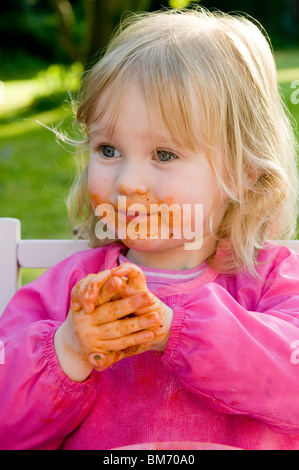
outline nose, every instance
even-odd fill
[[[135,165],[129,164],[123,166],[118,177],[116,184],[116,189],[120,194],[129,196],[135,194],[146,194],[149,190],[149,184],[145,169]]]

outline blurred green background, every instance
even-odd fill
[[[70,238],[65,201],[75,174],[74,155],[64,149],[56,142],[55,135],[35,121],[48,126],[54,126],[62,121],[65,128],[71,128],[73,119],[71,101],[79,87],[82,72],[93,63],[122,16],[129,11],[154,11],[162,7],[179,8],[188,6],[189,2],[181,0],[171,0],[164,2],[149,0],[11,0],[0,4],[0,217],[16,217],[22,221],[22,238]],[[281,92],[293,118],[295,126],[299,123],[299,0],[241,0],[203,0],[197,3],[208,8],[217,8],[223,11],[244,11],[262,23],[271,38],[275,53]],[[25,283],[35,274],[25,274]]]

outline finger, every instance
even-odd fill
[[[149,349],[146,342],[142,344],[133,346],[121,351],[114,351],[108,354],[92,353],[89,357],[89,361],[94,367],[97,371],[102,371],[106,369],[116,363],[127,357],[134,356],[143,353]]]
[[[152,312],[159,312],[159,317],[161,316],[160,313],[160,307],[159,309],[160,300],[156,297],[149,291],[148,290],[148,294],[151,299],[152,299],[152,303],[150,305],[139,308],[136,312],[135,310],[135,315],[141,315]]]
[[[98,306],[111,300],[114,299],[116,300],[117,295],[116,295],[122,288],[124,284],[121,278],[116,277],[112,277],[108,282],[104,284],[99,293],[96,300],[95,305]]]
[[[136,316],[115,321],[116,322],[102,324],[98,329],[97,333],[100,340],[113,339],[128,335],[139,331],[156,327],[160,324],[160,320],[159,316],[157,312],[153,312],[153,313]]]
[[[108,355],[98,353],[92,354],[89,357],[89,361],[92,366],[98,371],[102,371],[110,367],[115,363],[122,359],[119,352],[113,352],[109,354],[106,354]]]
[[[146,343],[150,342],[153,339],[154,335],[152,332],[148,331],[126,337],[121,340],[123,341],[115,340],[116,348],[112,349],[112,343],[113,342],[109,341],[109,347],[111,346],[110,352],[106,354],[102,352],[91,353],[89,356],[89,360],[94,366],[106,368],[111,366],[115,362],[117,362],[122,359],[131,355],[135,355],[145,351],[146,349]],[[119,349],[120,345],[125,345],[125,348]],[[101,348],[101,351],[105,350]]]
[[[100,325],[100,324],[114,321],[133,313],[139,309],[151,305],[155,302],[153,295],[152,296],[149,292],[145,292],[140,294],[109,302],[97,307],[93,313],[93,324],[96,325]]]
[[[100,350],[105,351],[120,351],[128,348],[134,346],[145,343],[154,339],[154,335],[153,331],[149,330],[143,330],[132,334],[125,336],[119,338],[99,341],[97,341],[97,346]]]
[[[125,293],[126,286],[128,283],[129,282],[127,277],[123,276],[119,278],[120,277],[113,276],[113,279],[121,279],[122,281],[122,288],[113,296],[111,300],[115,300],[129,296]]]
[[[86,283],[82,285],[82,294],[83,298],[82,302],[87,313],[92,313],[95,307],[96,302],[99,292],[106,282],[110,279],[111,275],[111,270],[100,271],[97,275],[94,275],[92,279],[88,279]]]
[[[111,274],[117,276],[127,276],[128,280],[128,283],[125,289],[129,295],[134,292],[142,291],[147,290],[146,278],[141,268],[131,263],[125,263],[111,270]]]
[[[141,268],[133,263],[130,263],[126,262],[128,263],[124,263],[117,267],[112,269],[111,272],[112,275],[123,276],[127,276],[129,280],[129,282],[140,283],[146,283],[146,278]]]
[[[75,286],[73,288],[71,292],[71,309],[75,311],[79,311],[83,308],[82,301],[84,296],[89,282],[95,274],[89,274],[89,275],[77,282]]]

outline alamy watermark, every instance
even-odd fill
[[[290,359],[291,363],[295,365],[299,364],[299,340],[295,340],[290,344],[291,349],[294,349],[294,352],[291,354]]]
[[[5,363],[5,350],[3,341],[0,340],[0,365]]]
[[[292,92],[291,97],[291,103],[294,104],[299,104],[299,80],[294,80],[291,84],[291,88],[294,89],[296,89]]]
[[[168,205],[164,203],[160,204],[150,204],[147,206],[137,203],[127,206],[126,196],[118,196],[118,203],[116,209],[113,204],[106,203],[100,204],[95,208],[95,213],[100,219],[96,226],[95,232],[98,239],[128,239],[133,240],[176,239],[193,240],[184,244],[184,249],[189,250],[197,250],[202,247],[203,239],[203,204],[184,204],[181,206],[175,203]]]

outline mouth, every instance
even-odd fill
[[[155,214],[145,212],[137,211],[133,211],[135,212],[133,215],[132,211],[128,210],[124,211],[125,210],[118,210],[118,215],[119,213],[121,217],[125,217],[128,220],[133,220],[137,218],[140,220],[141,219],[145,219]]]

